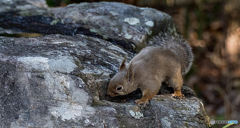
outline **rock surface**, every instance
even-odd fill
[[[172,19],[168,14],[149,8],[141,8],[130,5],[119,3],[111,2],[89,3],[73,4],[63,8],[44,8],[38,7],[29,3],[30,0],[25,1],[23,0],[4,0],[0,2],[0,27],[7,29],[12,29],[18,31],[31,32],[47,34],[59,34],[70,35],[83,34],[89,36],[101,38],[116,44],[120,45],[125,48],[129,49],[133,49],[137,51],[146,46],[146,43],[149,37],[151,37],[161,32],[170,32],[174,34],[178,34]],[[33,4],[36,0],[32,0]]]
[[[126,55],[129,61],[135,54],[134,50],[138,51],[147,44],[147,40],[160,32],[167,32],[173,35],[177,34],[175,27],[170,16],[166,14],[153,9],[137,7],[120,3],[109,3],[105,2],[97,3],[86,3],[70,5],[64,8],[43,8],[35,6],[29,3],[30,0],[7,0],[5,1],[0,1],[0,26],[4,32],[7,29],[15,31],[32,32],[46,34],[45,36],[32,38],[17,38],[0,36],[0,127],[10,127],[14,128],[29,127],[98,127],[102,128],[133,127],[200,127],[198,128],[208,127],[208,118],[204,110],[202,102],[194,96],[194,92],[185,85],[182,91],[186,97],[185,99],[174,99],[169,95],[173,90],[165,84],[158,93],[162,94],[153,98],[149,104],[144,108],[135,104],[134,100],[142,96],[138,90],[126,96],[112,98],[106,95],[107,85],[111,77],[116,73],[121,62]],[[31,11],[34,13],[22,13]]]

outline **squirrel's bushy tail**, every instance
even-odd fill
[[[161,33],[157,36],[156,36],[149,41],[149,44],[152,45],[156,45],[164,49],[172,51],[174,54],[178,56],[181,61],[182,69],[182,74],[185,74],[190,70],[194,56],[193,55],[192,50],[190,46],[187,41],[183,39],[183,37],[179,35],[175,36],[170,35],[165,33]]]

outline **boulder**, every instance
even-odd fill
[[[159,93],[160,95],[154,97],[146,107],[135,105],[134,100],[141,97],[140,89],[126,96],[121,96],[112,98],[107,95],[107,86],[110,79],[116,73],[121,62],[126,55],[128,61],[142,48],[148,45],[148,40],[161,32],[169,33],[173,36],[178,34],[171,17],[165,13],[149,8],[141,8],[121,3],[110,2],[88,3],[74,4],[61,8],[49,8],[44,5],[39,7],[28,0],[7,0],[5,1],[0,1],[0,25],[2,33],[10,30],[14,33],[25,32],[31,32],[43,34],[43,37],[20,38],[0,36],[0,127],[7,127],[17,128],[26,127],[88,127],[111,128],[124,127],[128,128],[133,127],[197,127],[201,128],[209,126],[209,119],[205,112],[203,104],[195,95],[193,91],[185,85],[182,90],[186,97],[183,99],[175,99],[169,95],[174,91],[164,83]]]

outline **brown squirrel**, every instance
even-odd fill
[[[182,84],[183,86],[183,81],[182,74],[186,74],[189,70],[192,64],[193,56],[191,48],[187,42],[183,40],[181,36],[173,37],[166,35],[160,34],[154,38],[150,41],[150,45],[154,44],[158,46],[148,46],[143,49],[130,61],[128,65],[125,65],[126,58],[124,59],[119,69],[119,71],[110,81],[108,88],[108,94],[113,97],[120,95],[125,95],[134,91],[139,87],[142,92],[142,98],[134,101],[139,105],[143,103],[145,107],[147,101],[154,97],[158,92],[161,86],[161,82],[167,81],[174,90],[174,94],[172,96],[181,98],[184,96],[181,92]]]

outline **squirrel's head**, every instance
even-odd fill
[[[112,97],[118,96],[121,95],[125,95],[131,92],[133,87],[132,84],[133,86],[133,74],[131,68],[131,63],[130,66],[126,67],[125,62],[126,58],[125,58],[122,63],[119,69],[119,72],[111,79],[109,84],[108,87],[108,94]]]

